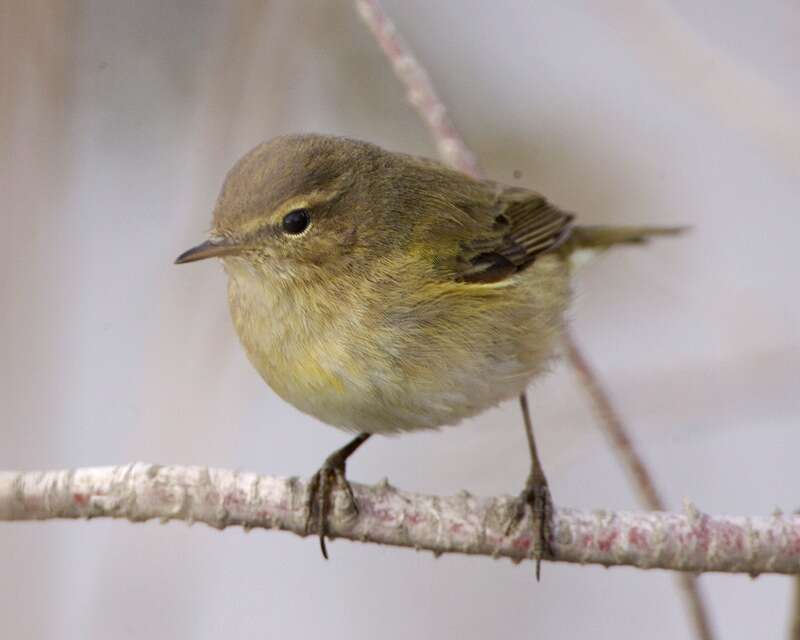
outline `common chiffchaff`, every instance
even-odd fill
[[[361,435],[328,458],[313,479],[308,493],[309,523],[313,520],[323,546],[332,488],[337,484],[346,489],[345,459],[373,433],[390,434],[449,426],[512,397],[520,396],[529,428],[524,390],[533,377],[548,369],[570,299],[571,254],[581,249],[598,250],[619,243],[640,243],[648,236],[676,233],[676,228],[574,226],[573,218],[533,191],[475,179],[431,161],[385,150],[365,142],[319,135],[291,135],[276,138],[249,151],[229,172],[216,205],[210,240],[180,255],[178,263],[221,257],[229,277],[229,305],[235,328],[253,366],[276,393],[297,408],[329,424]],[[537,558],[547,552],[550,499],[529,429],[533,468],[513,522],[531,505],[538,528]]]

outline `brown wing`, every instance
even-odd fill
[[[493,212],[492,228],[485,236],[463,244],[463,251],[459,261],[464,267],[459,279],[469,282],[492,283],[508,277],[532,264],[538,256],[558,248],[570,235],[574,216],[561,211],[536,192],[513,187],[500,187]]]

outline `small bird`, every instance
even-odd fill
[[[574,226],[574,216],[558,209],[534,191],[471,178],[431,160],[393,152],[356,140],[311,133],[276,137],[250,151],[229,171],[214,211],[210,239],[178,256],[177,264],[219,256],[229,277],[228,296],[233,324],[250,361],[269,386],[288,403],[326,423],[359,435],[327,458],[308,486],[306,529],[316,528],[324,557],[332,490],[342,488],[357,508],[344,472],[347,458],[373,434],[388,435],[450,426],[513,397],[520,398],[531,457],[531,472],[509,523],[508,533],[531,507],[536,531],[534,554],[538,562],[549,553],[551,498],[533,437],[525,390],[532,379],[548,369],[562,331],[570,298],[570,279],[575,256],[619,244],[643,243],[649,236],[676,234],[681,228]]]

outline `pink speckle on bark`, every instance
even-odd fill
[[[512,545],[514,550],[523,553],[527,553],[531,546],[531,540],[530,536],[520,536],[514,540]]]
[[[377,519],[383,523],[392,522],[395,518],[394,512],[390,509],[382,508],[373,508],[372,513]]]
[[[613,530],[598,539],[598,547],[602,552],[606,553],[610,551],[612,546],[614,542],[618,536],[618,530]]]
[[[223,507],[227,508],[239,506],[246,503],[246,496],[238,492],[231,492],[224,495],[223,500]]]
[[[742,552],[744,548],[744,544],[741,532],[737,529],[731,526],[722,525],[720,528],[720,534],[724,545],[728,548],[733,548],[738,552]]]
[[[791,540],[789,547],[789,551],[790,555],[800,556],[800,535],[794,534],[790,534]]]
[[[708,523],[708,517],[702,514],[700,523],[692,528],[692,535],[696,538],[699,548],[704,552],[708,552],[711,541],[711,532]]]
[[[641,529],[637,527],[633,527],[629,530],[628,537],[628,541],[630,545],[641,549],[647,548],[649,544],[647,534]]]

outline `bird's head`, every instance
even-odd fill
[[[353,266],[353,254],[361,247],[375,247],[376,243],[363,236],[377,233],[373,211],[381,208],[381,203],[370,197],[375,191],[369,187],[384,154],[378,147],[354,140],[309,134],[282,136],[260,145],[244,156],[228,173],[214,210],[213,225],[207,241],[181,254],[175,261],[180,264],[216,257],[222,258],[228,267],[242,267],[285,280],[335,276]]]

